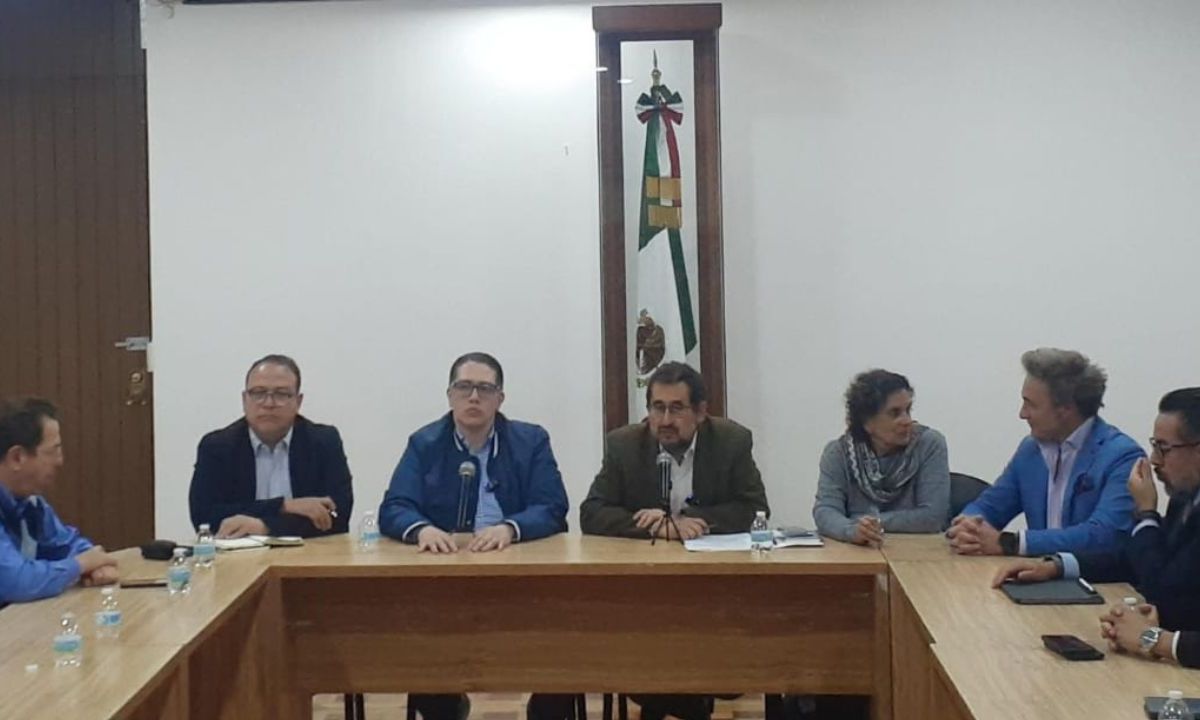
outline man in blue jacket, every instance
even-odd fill
[[[1145,454],[1133,439],[1098,417],[1106,385],[1106,373],[1076,351],[1042,348],[1024,353],[1021,360],[1027,375],[1023,386],[1020,416],[1031,429],[996,482],[956,517],[947,533],[954,551],[970,555],[1017,555],[1040,556],[1056,552],[1106,551],[1113,548],[1132,525],[1133,501],[1125,484],[1134,463]],[[1024,512],[1027,528],[1018,532],[1000,532],[1012,519]]]
[[[448,394],[450,413],[413,433],[390,482],[378,515],[382,533],[432,553],[459,551],[454,533],[471,534],[467,549],[474,552],[499,551],[516,542],[526,542],[567,531],[568,499],[546,430],[537,425],[508,419],[499,411],[504,399],[502,366],[492,355],[475,351],[457,358],[450,368]],[[409,701],[425,720],[453,720],[466,717],[470,707],[465,695],[411,695]],[[554,717],[567,698],[563,696],[533,695],[527,712],[531,718]]]
[[[255,360],[247,373],[242,397],[244,417],[221,429],[209,433],[201,439],[189,493],[190,512],[193,525],[208,524],[219,537],[234,538],[250,534],[297,536],[315,536],[347,532],[353,504],[352,478],[337,428],[313,422],[299,414],[302,401],[300,368],[291,357],[274,354]]]
[[[115,583],[119,577],[116,558],[94,545],[75,528],[63,523],[42,496],[52,485],[63,460],[61,436],[56,408],[48,401],[36,398],[0,400],[0,608],[8,603],[31,601],[58,595],[77,582],[92,585]]]
[[[566,531],[567,496],[546,430],[537,425],[508,419],[498,411],[504,400],[502,367],[495,358],[485,353],[470,353],[457,359],[450,370],[449,413],[413,433],[392,478],[379,512],[382,533],[430,552],[454,552],[459,549],[453,533],[473,534],[467,548],[472,551],[500,550],[515,542],[529,541]]]
[[[1058,553],[1038,560],[1026,559],[1014,561],[997,572],[992,585],[997,586],[1006,581],[1030,582],[1079,577],[1098,583],[1131,582],[1153,607],[1147,606],[1139,613],[1116,607],[1104,621],[1103,634],[1119,648],[1152,656],[1173,659],[1193,667],[1200,662],[1195,641],[1186,643],[1181,655],[1179,633],[1161,629],[1196,631],[1200,626],[1200,522],[1200,388],[1192,387],[1171,391],[1161,398],[1150,444],[1152,449],[1149,463],[1140,459],[1127,483],[1135,504],[1133,532],[1119,551],[1096,553]],[[1158,513],[1158,495],[1151,477],[1151,467],[1170,497],[1165,517]]]

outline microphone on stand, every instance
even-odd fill
[[[662,521],[668,531],[665,537],[670,538],[670,528],[674,527],[676,536],[680,534],[672,516],[671,499],[673,464],[673,458],[667,451],[661,451],[658,455],[656,461],[659,477],[660,508],[664,514]],[[651,545],[657,540],[657,531],[652,527]]]
[[[466,524],[467,502],[469,494],[470,486],[476,475],[476,469],[474,464],[469,460],[464,460],[460,465],[458,471],[461,482],[461,488],[458,512],[458,519],[457,528],[460,532],[466,530]]]
[[[671,496],[672,484],[673,460],[670,454],[665,451],[661,451],[657,457],[657,464],[659,476],[660,507],[669,515],[671,511]]]

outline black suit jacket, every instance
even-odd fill
[[[684,515],[703,518],[713,533],[735,533],[748,531],[757,511],[769,511],[764,485],[752,455],[752,433],[732,420],[709,416],[697,429],[693,476],[693,500],[683,511]],[[659,446],[646,421],[616,429],[608,434],[601,467],[580,510],[582,533],[589,534],[644,538],[649,536],[648,530],[637,528],[632,515],[639,509],[660,507],[657,461]]]
[[[1200,668],[1200,632],[1192,631],[1184,631],[1179,634],[1176,650],[1177,660],[1182,667],[1195,668]]]
[[[190,513],[194,527],[207,522],[215,532],[226,517],[239,514],[260,518],[267,526],[270,534],[308,536],[347,532],[353,505],[351,477],[340,436],[335,427],[312,422],[299,415],[294,424],[288,454],[293,498],[329,496],[335,502],[338,514],[330,531],[320,532],[307,517],[282,513],[283,497],[256,500],[256,465],[246,420],[242,418],[228,426],[205,435],[200,442],[189,494]]]
[[[1146,527],[1126,539],[1122,547],[1114,553],[1078,554],[1081,575],[1092,582],[1129,582],[1149,601],[1158,607],[1160,623],[1170,629],[1200,629],[1200,619],[1194,611],[1200,606],[1200,508],[1193,508],[1184,523],[1183,516],[1193,497],[1172,498],[1161,527]]]

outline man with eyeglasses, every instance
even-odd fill
[[[758,511],[770,512],[764,486],[752,454],[752,433],[732,420],[707,415],[706,389],[701,375],[686,363],[670,362],[660,365],[649,378],[646,394],[648,415],[645,421],[621,427],[607,434],[602,465],[580,510],[582,532],[589,534],[634,538],[691,539],[709,533],[746,533]],[[641,720],[662,720],[667,714],[685,720],[709,720],[716,696],[703,694],[647,694],[630,696],[641,708]],[[666,451],[671,462],[670,519],[665,514],[660,494],[658,457]]]
[[[78,582],[88,586],[116,583],[119,578],[116,558],[86,538],[74,527],[63,523],[43,496],[53,485],[64,458],[58,411],[51,402],[39,398],[0,399],[0,609],[8,603],[25,602],[56,596]]]
[[[504,400],[502,365],[492,356],[478,351],[458,357],[451,366],[448,393],[450,412],[413,433],[395,471],[380,510],[380,530],[384,534],[430,552],[455,552],[460,548],[453,533],[471,534],[467,549],[474,552],[501,550],[514,542],[524,542],[566,531],[568,503],[565,488],[545,429],[534,424],[509,419],[498,411]]]
[[[764,485],[752,455],[752,432],[731,420],[708,416],[705,386],[699,373],[685,363],[669,362],[660,366],[649,378],[647,389],[647,420],[611,431],[607,437],[602,465],[580,510],[583,533],[636,538],[659,537],[689,539],[708,533],[738,533],[748,531],[757,511],[769,511]],[[671,457],[672,469],[670,500],[673,523],[666,521],[661,501],[657,459],[664,450]]]
[[[451,365],[447,393],[450,412],[413,433],[393,474],[379,513],[381,533],[417,547],[420,552],[453,553],[461,548],[455,534],[467,534],[466,549],[472,552],[502,551],[514,542],[528,542],[566,531],[568,499],[547,431],[538,425],[510,419],[498,411],[505,400],[503,370],[497,359],[487,353],[474,352],[459,356]],[[467,717],[470,705],[465,694],[410,694],[409,702],[425,720],[453,720]],[[529,718],[546,718],[570,696],[534,695],[528,703]]]
[[[1139,459],[1128,477],[1128,488],[1134,502],[1133,531],[1121,550],[1104,553],[1059,553],[1037,560],[1021,560],[1001,569],[994,578],[995,587],[1006,581],[1035,582],[1064,577],[1082,577],[1092,582],[1131,582],[1149,603],[1136,609],[1117,607],[1102,619],[1101,632],[1114,648],[1193,665],[1200,664],[1200,640],[1193,635],[1180,646],[1179,633],[1164,631],[1162,626],[1191,631],[1200,629],[1200,484],[1200,388],[1187,388],[1171,391],[1161,398],[1151,440],[1151,460]],[[1165,517],[1158,513],[1158,495],[1151,477],[1151,467],[1167,491],[1169,500]]]
[[[224,428],[205,435],[200,441],[189,496],[191,518],[194,525],[207,524],[222,538],[235,538],[253,534],[306,537],[347,532],[353,501],[352,481],[340,435],[335,427],[312,422],[299,413],[302,402],[300,369],[292,358],[272,353],[254,362],[247,373],[242,398],[244,417]]]

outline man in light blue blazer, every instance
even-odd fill
[[[965,507],[946,533],[954,550],[961,554],[1039,556],[1059,552],[1105,551],[1114,548],[1132,525],[1134,505],[1126,484],[1133,466],[1145,454],[1134,440],[1098,416],[1106,385],[1106,373],[1078,352],[1042,347],[1022,354],[1021,362],[1027,374],[1023,387],[1020,417],[1030,425],[1030,435],[1022,440],[1014,455],[994,485]],[[1027,529],[1016,532],[1000,532],[1012,519],[1024,512]]]

